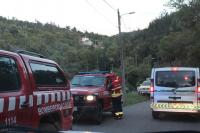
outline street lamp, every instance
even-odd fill
[[[134,12],[128,12],[130,13],[126,13],[119,15],[121,16],[129,14],[129,15],[134,14],[136,13]],[[118,10],[119,12],[119,9]]]
[[[119,9],[117,10],[118,18],[118,25],[119,33],[118,40],[119,38],[118,43],[120,44],[118,44],[120,47],[120,54],[121,68],[120,66],[121,71],[122,81],[122,85],[123,93],[125,94],[126,93],[125,88],[125,72],[124,57],[124,45],[122,44],[121,37],[121,17],[125,15],[126,15],[130,14],[128,15],[133,14],[136,12],[131,12],[125,13],[120,15]]]

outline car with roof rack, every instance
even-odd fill
[[[48,59],[40,54],[35,53],[26,51],[9,52],[9,51],[0,50],[0,124],[5,126],[14,125],[18,125],[30,127],[34,128],[38,128],[52,131],[61,130],[68,130],[72,128],[73,112],[73,99],[70,92],[70,86],[68,80],[65,75],[63,71],[57,63],[53,61]]]

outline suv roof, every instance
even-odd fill
[[[30,60],[34,60],[37,61],[50,63],[57,64],[57,63],[49,59],[45,58],[44,59],[44,55],[43,57],[36,56],[35,57],[33,53],[32,55],[29,54],[17,52],[12,52],[4,50],[0,50],[0,54],[1,53],[5,55],[9,55],[18,56],[19,55],[26,58]],[[34,52],[30,52],[28,53],[32,53]],[[35,54],[37,54],[36,52]],[[40,55],[39,53],[38,55]]]
[[[30,60],[38,61],[42,62],[46,62],[54,64],[58,64],[57,63],[51,60],[46,58],[42,58],[34,56],[23,54],[19,53],[20,56],[21,54],[21,56],[26,58]]]

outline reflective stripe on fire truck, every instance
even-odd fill
[[[45,98],[45,103],[48,103],[49,101],[49,93],[46,93],[44,94]]]
[[[32,107],[33,105],[33,95],[29,95],[29,106]]]
[[[51,93],[51,102],[55,102],[55,93]]]
[[[16,110],[15,109],[16,101],[16,97],[9,97],[9,102],[8,111]]]
[[[41,105],[42,101],[42,95],[40,94],[36,94],[37,98],[37,105]]]
[[[65,100],[70,100],[71,94],[68,90],[67,95],[67,99]]]
[[[52,102],[58,101],[57,102],[68,100],[70,100],[70,91],[55,91],[53,92],[43,92],[42,94],[38,92],[35,92],[34,95],[37,96],[37,105],[41,105],[42,103],[42,99],[43,97],[42,98],[43,94],[45,98],[44,101],[45,103]],[[50,100],[51,97],[51,101]]]
[[[20,96],[20,102],[19,107],[20,109],[22,104],[23,105],[26,100],[26,96]]]
[[[70,95],[71,97],[70,91],[66,91],[62,90],[64,91],[45,92],[44,93],[38,92],[34,92],[34,94],[32,95],[25,96],[25,95],[13,97],[4,98],[0,98],[0,113],[3,113],[5,111],[13,111],[17,109],[22,109],[21,105],[22,105],[26,102],[30,103],[29,104],[29,107],[33,107],[33,104],[39,105],[46,103],[52,103],[52,105],[57,104],[59,103],[55,103],[56,101],[59,102],[60,100],[61,104],[65,103],[62,101],[70,100]],[[71,108],[71,105],[67,103],[67,108]],[[33,103],[33,96],[34,96],[35,96],[34,100],[37,100]],[[5,106],[5,104],[8,104],[8,106]],[[57,100],[56,100],[55,96],[56,97],[57,95]],[[5,100],[6,99],[8,100]]]
[[[63,102],[65,99],[66,101],[66,94],[63,90],[62,95]]]
[[[0,100],[0,113],[3,112],[4,106],[4,99],[2,97]]]
[[[57,101],[61,101],[61,93],[60,92],[56,92],[57,97]]]

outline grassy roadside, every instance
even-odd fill
[[[131,92],[126,94],[125,93],[124,105],[122,106],[126,106],[135,104],[141,102],[146,101],[150,98],[146,96],[137,95],[139,94],[136,92]]]

